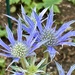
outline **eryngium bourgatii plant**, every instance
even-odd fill
[[[39,69],[44,66],[48,66],[46,65],[50,63],[48,62],[44,62],[46,61],[48,57],[43,58],[39,63],[35,64],[36,62],[34,58],[35,56],[36,58],[36,53],[34,51],[38,48],[43,45],[46,46],[47,50],[46,48],[45,52],[48,52],[51,58],[51,62],[52,61],[58,51],[55,50],[55,47],[59,45],[64,45],[75,46],[75,43],[71,42],[68,41],[71,40],[72,40],[71,36],[75,36],[75,31],[72,30],[67,32],[68,33],[63,34],[65,30],[69,27],[70,27],[71,24],[75,22],[75,20],[70,21],[65,23],[57,30],[56,31],[56,26],[53,26],[54,21],[53,20],[53,15],[54,17],[53,11],[53,7],[51,7],[50,12],[48,16],[48,17],[43,20],[43,17],[46,12],[48,8],[46,8],[38,15],[37,16],[36,9],[37,8],[32,9],[32,12],[30,17],[26,15],[26,14],[22,5],[21,4],[21,9],[22,17],[23,17],[22,19],[20,15],[18,20],[15,18],[11,16],[5,15],[8,17],[17,22],[17,38],[19,39],[15,40],[13,34],[9,28],[10,27],[6,26],[6,29],[8,37],[7,37],[10,43],[9,45],[5,44],[0,38],[0,45],[6,49],[0,49],[4,52],[2,53],[0,53],[0,55],[8,57],[13,59],[13,61],[8,65],[7,70],[10,66],[14,71],[10,71],[14,74],[12,75],[49,75],[52,73],[47,73],[45,69],[41,69],[43,70]],[[65,75],[65,73],[61,65],[55,61],[55,63],[57,67],[57,69],[59,73],[59,75]],[[75,69],[75,65],[73,65],[68,72],[67,75],[71,75],[72,71]],[[18,62],[18,64],[20,59],[21,67],[16,64],[16,66],[12,66],[12,65],[14,62]],[[29,35],[22,34],[23,30],[27,32],[28,34]],[[46,21],[46,25],[42,25],[45,24],[42,22]],[[23,37],[27,38],[24,40],[21,38]],[[41,74],[42,73],[44,74]]]

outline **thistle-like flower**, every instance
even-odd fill
[[[26,69],[26,74],[29,75],[37,75],[44,74],[46,72],[41,69],[45,66],[42,66],[45,61],[45,59],[42,59],[36,66],[35,62],[36,64],[36,56],[35,56],[31,58],[33,58],[30,62],[26,60],[25,61],[26,63],[26,67],[25,71]],[[45,65],[45,64],[44,63],[44,65]]]
[[[37,12],[36,11],[36,7],[33,9],[32,8],[32,12],[29,20],[29,17],[26,17],[26,13],[23,6],[21,4],[21,11],[22,17],[19,15],[20,20],[23,21],[22,26],[23,30],[24,30],[28,33],[30,34],[34,27],[34,23],[30,20],[33,20],[35,23],[35,19],[34,12],[33,11]],[[44,15],[48,9],[49,8],[46,8],[40,12],[39,17],[40,20],[45,21],[43,20],[42,19]],[[15,18],[11,16],[7,15],[4,15],[10,18],[18,23],[18,20]]]
[[[55,61],[56,66],[59,73],[59,75],[65,75],[65,72],[63,68],[62,69],[62,65],[61,65],[57,62]],[[72,65],[66,75],[71,75],[72,73],[75,69],[75,64],[73,65]]]
[[[41,41],[48,40],[46,39],[50,40],[48,41],[44,44],[47,48],[46,52],[47,51],[48,51],[51,58],[51,60],[55,57],[56,53],[59,53],[55,50],[55,46],[62,45],[64,45],[75,46],[75,43],[67,41],[70,40],[72,36],[75,36],[75,31],[72,31],[72,30],[63,35],[62,35],[67,28],[70,27],[71,24],[75,22],[75,20],[73,20],[63,24],[58,30],[56,30],[56,26],[54,27],[52,26],[54,22],[53,19],[54,14],[53,13],[53,7],[52,7],[48,16],[47,19],[46,25],[43,26],[41,21],[39,17],[35,11],[34,12],[33,10],[36,21],[36,24],[38,28],[37,32],[38,34],[39,35],[37,40]]]
[[[37,31],[36,29],[38,36],[38,40],[37,38],[38,42],[40,41],[49,40],[44,44],[47,48],[46,52],[47,51],[48,51],[51,58],[51,60],[55,57],[56,53],[58,53],[55,49],[54,47],[60,45],[64,46],[63,45],[75,46],[75,43],[67,41],[70,40],[72,36],[75,36],[75,31],[72,31],[72,30],[63,35],[62,35],[67,28],[70,27],[71,24],[75,22],[75,20],[70,21],[65,23],[57,30],[56,31],[56,26],[54,27],[52,26],[54,22],[53,19],[54,14],[53,13],[53,7],[52,7],[48,16],[46,19],[47,19],[46,25],[43,26],[42,23],[41,19],[39,17],[35,11],[33,11],[36,22],[34,25],[33,21],[27,16],[24,17],[26,17],[26,21],[29,23],[33,30],[33,28],[36,24],[38,28]],[[29,34],[29,28],[23,27],[27,29],[25,29]]]
[[[36,64],[36,55],[31,57],[33,58],[28,60],[29,59],[25,59],[26,67],[25,69],[20,68],[22,67],[14,66],[10,66],[14,71],[12,71],[8,70],[12,73],[15,73],[13,75],[21,74],[24,75],[40,75],[45,73],[46,72],[42,70],[43,68],[46,64],[43,65],[43,64],[45,61],[45,59],[42,59],[36,66],[35,62]],[[14,72],[15,70],[17,72]]]
[[[34,35],[36,34],[36,25],[33,30],[32,32],[31,30],[31,34],[26,37],[26,40],[22,40],[22,35],[23,37],[22,32],[22,24],[20,19],[18,20],[17,31],[17,38],[19,39],[15,40],[13,34],[7,25],[6,26],[7,36],[9,37],[7,37],[10,43],[9,45],[5,44],[0,38],[0,45],[6,49],[4,50],[5,49],[0,49],[5,53],[0,53],[0,55],[8,57],[13,59],[13,60],[9,65],[7,68],[9,68],[9,67],[12,63],[20,61],[19,60],[19,59],[32,55],[36,54],[35,53],[30,51],[38,48],[48,40],[40,42],[35,45],[34,44],[37,38],[37,35],[34,39]],[[33,47],[33,45],[34,45],[34,46]]]

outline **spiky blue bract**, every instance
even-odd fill
[[[75,64],[73,65],[72,65],[67,73],[67,75],[71,75],[72,73],[75,69]]]
[[[65,71],[63,70],[62,65],[61,65],[57,62],[55,60],[55,62],[59,75],[65,75]]]
[[[63,35],[62,35],[68,27],[71,27],[69,26],[75,22],[75,20],[72,20],[63,24],[58,30],[56,30],[56,26],[53,26],[54,21],[53,20],[53,15],[54,17],[53,11],[53,7],[51,7],[50,12],[47,18],[45,19],[47,19],[46,24],[46,25],[43,24],[42,26],[42,22],[40,18],[37,13],[33,10],[34,15],[36,22],[35,20],[34,25],[33,23],[33,22],[28,16],[24,16],[26,17],[26,21],[30,24],[28,25],[32,26],[33,24],[33,26],[32,29],[30,28],[32,31],[33,29],[33,28],[36,24],[38,28],[37,30],[37,34],[39,35],[37,39],[38,41],[39,39],[38,43],[39,41],[50,40],[48,41],[44,44],[47,48],[46,52],[47,51],[48,51],[51,58],[51,60],[55,57],[56,53],[59,53],[55,50],[55,46],[62,45],[64,45],[75,46],[75,43],[71,42],[68,41],[70,40],[72,36],[75,36],[75,31],[72,31],[72,30],[68,32]],[[25,28],[27,30],[28,34],[29,32],[30,31]]]
[[[22,24],[23,31],[24,30],[28,33],[30,34],[34,27],[34,24],[31,20],[35,21],[34,11],[33,13],[34,10],[36,13],[36,7],[33,9],[32,10],[31,16],[30,17],[26,16],[26,13],[23,6],[21,4],[21,11],[22,17],[20,17],[21,19],[24,23],[25,24]],[[42,22],[44,20],[42,20],[44,15],[48,9],[49,8],[46,8],[40,12],[39,17],[39,18]],[[10,18],[18,23],[18,20],[15,18],[11,16],[7,15],[4,15]]]
[[[16,72],[12,75],[24,75],[24,73]]]
[[[27,36],[26,40],[24,40],[22,39],[23,35],[22,32],[23,32],[22,28],[22,24],[20,19],[16,21],[18,22],[17,26],[17,40],[15,40],[15,39],[12,32],[8,26],[7,24],[6,27],[7,37],[10,43],[9,45],[8,45],[1,40],[3,39],[0,39],[0,45],[6,49],[0,49],[4,52],[0,53],[1,56],[5,56],[13,59],[13,60],[9,65],[7,68],[8,69],[10,65],[11,65],[15,62],[18,62],[20,58],[30,56],[35,54],[34,51],[34,50],[38,48],[43,44],[47,42],[47,40],[43,41],[40,42],[35,45],[33,44],[35,43],[38,36],[37,34],[36,36],[37,31],[36,33],[36,24],[35,26],[31,32],[29,36],[28,34],[28,38]]]
[[[57,62],[55,60],[55,62],[59,75],[65,75],[65,72],[63,68],[62,69],[62,65],[61,65]],[[73,65],[72,65],[66,75],[71,75],[72,73],[75,69],[75,64]]]

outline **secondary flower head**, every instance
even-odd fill
[[[35,53],[30,51],[34,50],[33,51],[38,48],[47,41],[44,41],[40,42],[35,45],[34,44],[37,38],[37,35],[34,39],[34,35],[36,34],[36,25],[34,28],[32,32],[31,30],[31,34],[26,37],[26,40],[23,40],[22,37],[23,37],[22,32],[22,24],[20,19],[16,21],[18,22],[17,29],[17,40],[15,40],[13,34],[10,29],[6,24],[6,26],[7,36],[9,37],[7,37],[10,43],[9,45],[5,44],[0,38],[0,45],[4,47],[5,49],[6,50],[2,49],[1,50],[5,53],[0,53],[0,55],[5,56],[11,58],[13,58],[13,60],[8,67],[13,63],[16,62],[20,61],[19,60],[19,59],[32,55],[36,54]],[[33,45],[34,45],[34,46],[33,47]]]
[[[34,23],[32,21],[37,22],[35,20],[34,12],[33,11],[35,11],[36,12],[36,7],[34,9],[32,9],[32,12],[30,18],[28,16],[26,16],[26,13],[23,6],[21,5],[21,14],[22,14],[22,17],[19,15],[19,17],[21,19],[21,21],[23,21],[23,23],[22,23],[22,28],[23,28],[23,30],[25,30],[26,32],[30,34],[33,29],[34,29]],[[48,10],[48,8],[46,8],[44,10],[42,10],[39,15],[39,18],[41,21],[45,13],[46,13],[47,10]],[[8,15],[4,15],[12,19],[12,20],[16,21],[18,23],[18,20],[16,18],[13,17]],[[31,20],[33,20],[31,21]]]
[[[26,69],[26,74],[31,75],[38,75],[46,72],[41,69],[45,66],[42,66],[45,61],[45,59],[42,59],[36,66],[35,62],[36,64],[36,57],[35,55],[31,61],[30,59],[30,62],[26,60],[25,59],[26,64],[26,68],[25,71]],[[45,65],[45,64],[44,63],[44,65]]]
[[[44,44],[47,48],[46,52],[47,51],[48,51],[50,55],[51,59],[51,60],[55,57],[56,53],[58,53],[55,49],[54,47],[60,45],[65,45],[63,44],[71,46],[75,46],[75,44],[71,42],[68,42],[68,40],[70,40],[72,36],[75,36],[75,31],[72,31],[72,30],[63,35],[62,35],[67,28],[70,27],[71,24],[75,22],[75,20],[70,21],[65,23],[57,30],[56,31],[56,26],[53,26],[54,21],[53,20],[53,16],[54,16],[53,12],[53,8],[52,6],[49,14],[47,18],[45,19],[44,20],[40,19],[40,18],[34,10],[33,10],[35,21],[36,19],[35,24],[34,26],[34,24],[32,20],[31,21],[31,17],[30,19],[27,15],[25,17],[27,22],[30,26],[31,28],[28,27],[27,29],[24,25],[23,28],[25,30],[30,34],[30,31],[28,30],[33,30],[33,29],[36,24],[38,28],[37,30],[38,38],[37,37],[38,42],[40,41],[49,40]],[[42,22],[47,19],[46,24],[47,25],[42,25]]]

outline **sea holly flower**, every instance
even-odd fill
[[[65,23],[57,30],[56,29],[56,25],[54,28],[53,23],[54,23],[53,18],[54,14],[53,13],[53,7],[52,7],[48,16],[47,19],[46,25],[42,25],[42,23],[39,17],[35,11],[34,12],[33,10],[36,21],[36,23],[35,26],[37,23],[38,30],[37,31],[38,35],[39,35],[37,40],[39,41],[43,41],[48,39],[50,41],[48,41],[44,44],[47,48],[47,50],[46,50],[49,54],[51,58],[51,60],[55,57],[56,53],[59,53],[55,50],[55,46],[62,45],[64,45],[75,46],[75,43],[67,41],[70,40],[72,36],[75,36],[75,31],[72,31],[72,30],[68,32],[63,35],[62,35],[67,28],[71,26],[70,25],[74,23],[75,21],[75,20],[70,21]],[[27,18],[27,22],[29,22],[30,24],[29,20],[30,22],[30,20],[27,16],[28,20]],[[31,21],[31,24],[30,25],[34,22]]]
[[[26,65],[26,69],[24,70],[26,70],[26,74],[29,75],[35,75],[44,74],[45,73],[42,69],[44,66],[43,62],[44,64],[45,60],[46,59],[42,59],[36,66],[35,62],[36,64],[36,56],[32,57],[31,56],[32,60],[28,61],[29,60],[25,60]]]
[[[5,49],[0,49],[5,53],[0,53],[0,55],[8,57],[13,59],[13,60],[9,65],[7,68],[8,69],[11,64],[15,62],[18,62],[19,60],[19,59],[29,56],[36,54],[35,53],[30,51],[38,48],[43,44],[46,42],[47,42],[47,40],[40,42],[35,45],[34,44],[36,40],[38,35],[35,37],[34,36],[36,33],[36,24],[33,30],[32,32],[31,30],[31,34],[25,39],[27,40],[23,40],[22,37],[23,36],[22,33],[22,25],[20,24],[22,24],[20,19],[18,20],[17,31],[17,40],[15,40],[13,34],[8,26],[6,24],[6,28],[7,36],[9,37],[7,37],[10,43],[9,45],[5,44],[2,40],[1,38],[0,41],[0,45],[6,49],[4,50]],[[34,45],[34,46],[33,47],[33,45]]]
[[[35,16],[33,11],[35,11],[36,12],[36,7],[34,9],[32,9],[32,13],[31,13],[31,16],[30,17],[26,16],[23,6],[21,6],[21,12],[22,12],[22,16],[24,21],[28,26],[25,25],[25,24],[22,24],[22,28],[23,28],[23,30],[25,30],[25,31],[30,34],[34,27],[34,23],[36,23]],[[38,16],[42,23],[43,21],[46,20],[47,18],[44,19],[44,20],[42,20],[45,13],[46,13],[47,10],[48,10],[48,8],[46,8],[40,12],[39,16]],[[34,21],[32,22],[32,21]],[[34,23],[33,23],[34,22]]]
[[[31,23],[31,20],[33,20],[33,21],[37,21],[35,20],[34,12],[33,11],[35,11],[36,12],[36,7],[34,9],[33,8],[31,13],[30,19],[26,17],[26,13],[23,6],[21,5],[21,14],[22,14],[22,17],[19,15],[20,20],[24,22],[22,23],[22,28],[23,28],[23,30],[27,31],[27,33],[29,33],[30,34],[34,27],[34,23]],[[48,8],[46,8],[40,12],[40,14],[39,14],[39,18],[41,21],[44,21],[44,20],[42,20],[42,19],[47,10],[48,10]],[[10,18],[18,23],[18,20],[15,18],[11,16],[5,14],[5,16],[9,17]],[[32,19],[30,20],[30,19]],[[27,21],[27,20],[29,20]]]
[[[36,64],[36,56],[31,56],[32,59],[27,60],[29,59],[25,59],[26,67],[26,69],[22,69],[21,67],[15,66],[9,66],[15,71],[17,71],[12,73],[15,73],[17,75],[17,73],[20,74],[21,73],[25,75],[40,75],[46,73],[41,69],[46,65],[43,64],[45,60],[46,59],[42,59],[36,66],[35,62]]]
[[[56,66],[59,73],[59,75],[65,75],[65,72],[63,68],[62,69],[62,65],[61,65],[57,62],[55,61]],[[73,65],[72,65],[66,75],[71,75],[72,73],[75,69],[75,64]]]
[[[41,21],[44,15],[48,9],[49,8],[46,8],[40,12],[39,17]],[[22,17],[24,20],[25,21],[26,21],[25,17],[26,13],[23,6],[21,4],[21,9]],[[35,19],[34,16],[35,18],[33,10],[36,12],[36,8],[35,6],[32,10],[30,17],[31,19]]]

